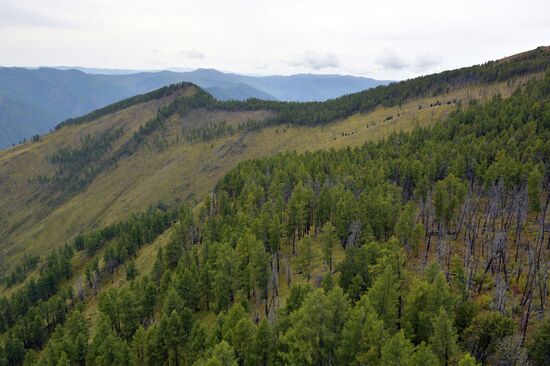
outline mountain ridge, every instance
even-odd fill
[[[319,77],[284,77],[285,83],[281,84],[280,79],[268,79],[258,82],[259,77],[254,77],[202,69],[189,72],[179,72],[167,71],[112,74],[89,74],[74,68],[63,69],[49,68],[30,69],[13,67],[2,67],[0,71],[0,94],[8,98],[0,102],[0,110],[13,110],[12,114],[0,114],[0,149],[49,130],[62,120],[78,116],[123,99],[157,89],[163,86],[184,81],[192,82],[202,87],[220,100],[257,98],[268,100],[303,100],[305,95],[313,95],[313,99],[326,99],[346,93],[365,89],[386,82],[369,79],[351,79],[341,78],[336,88],[331,88],[331,81],[319,82]],[[25,105],[26,112],[9,105],[11,100],[18,100]],[[306,83],[307,87],[301,89],[300,85]],[[41,118],[32,118],[33,115],[41,115]],[[316,94],[311,91],[324,89]],[[297,89],[293,92],[284,91],[289,89]]]

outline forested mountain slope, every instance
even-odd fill
[[[160,205],[121,223],[81,235],[64,248],[50,255],[37,281],[24,286],[11,299],[0,302],[1,326],[7,332],[1,357],[12,362],[67,363],[101,365],[121,364],[242,365],[270,364],[313,365],[429,365],[524,364],[528,361],[544,366],[548,356],[550,321],[547,317],[548,251],[547,215],[549,198],[550,138],[550,74],[542,81],[530,82],[507,99],[496,96],[486,103],[472,102],[431,127],[419,128],[353,149],[278,154],[272,157],[242,162],[225,176],[195,211],[184,205],[176,210]],[[172,224],[171,235],[159,251],[150,272],[136,265],[136,256]],[[72,276],[71,257],[87,257],[88,265],[69,292],[59,285]],[[83,313],[95,301],[100,314],[93,329]],[[120,271],[125,273],[126,285],[117,289],[109,285]]]
[[[261,76],[248,76],[222,72],[212,69],[202,69],[186,72],[161,71],[155,72],[135,72],[115,75],[92,74],[75,69],[40,68],[36,69],[16,68],[0,68],[0,148],[4,148],[30,138],[35,134],[47,132],[62,120],[78,116],[131,96],[151,91],[170,84],[182,82],[191,82],[201,87],[220,100],[245,100],[249,98],[296,101],[309,100],[324,100],[390,83],[367,78],[336,75],[317,75]]]
[[[508,95],[527,78],[537,77],[549,61],[547,49],[538,49],[523,55],[513,62],[500,62],[424,77],[321,103],[275,103],[252,100],[246,103],[218,102],[196,87],[184,84],[128,99],[59,125],[55,132],[35,141],[0,152],[0,208],[4,214],[0,218],[0,242],[4,269],[10,269],[25,253],[32,254],[37,246],[46,251],[62,245],[79,232],[127,218],[130,213],[142,211],[160,201],[169,202],[198,199],[216,184],[226,171],[240,161],[290,150],[304,151],[322,148],[352,146],[383,137],[395,131],[408,131],[417,126],[430,125],[461,104],[473,98],[486,100],[496,93]]]
[[[546,235],[549,80],[539,81],[549,59],[544,48],[515,59],[412,80],[323,103],[219,102],[192,84],[174,85],[68,121],[40,139],[0,153],[0,195],[2,251],[6,297],[0,301],[0,319],[5,341],[4,355],[12,363],[40,358],[43,363],[125,364],[131,359],[137,364],[232,364],[233,356],[242,364],[383,364],[402,356],[401,364],[456,364],[474,364],[465,351],[484,363],[494,362],[499,349],[515,346],[513,356],[525,357],[524,339],[531,340],[533,317],[544,317],[546,298]],[[264,159],[240,162],[286,151],[318,151],[303,154],[291,152]],[[355,149],[333,150],[329,147],[357,146],[384,138]],[[22,348],[42,350],[46,352],[26,354]]]
[[[34,253],[37,246],[47,251],[63,244],[81,231],[102,226],[127,217],[130,213],[142,211],[159,201],[168,202],[200,199],[226,172],[241,160],[270,155],[280,151],[296,150],[301,151],[333,147],[355,146],[369,140],[382,138],[395,131],[408,131],[417,126],[430,125],[455,108],[460,100],[465,101],[471,98],[485,99],[497,92],[508,94],[523,81],[517,80],[509,84],[495,84],[457,89],[444,95],[413,100],[400,106],[377,109],[368,113],[360,113],[327,125],[314,127],[288,124],[259,126],[277,114],[270,111],[238,111],[195,109],[182,116],[177,114],[166,120],[162,128],[145,133],[131,153],[120,154],[121,147],[137,133],[140,127],[155,116],[156,109],[170,104],[174,96],[168,96],[124,108],[100,111],[71,125],[44,136],[37,142],[31,142],[0,153],[0,207],[5,214],[0,217],[1,248],[4,270],[10,269],[25,253]]]

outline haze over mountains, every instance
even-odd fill
[[[165,71],[151,72],[139,72],[128,70],[73,68],[64,67],[31,69],[29,68],[0,68],[0,148],[4,148],[34,135],[46,132],[63,120],[78,116],[125,98],[150,91],[169,84],[185,81],[195,83],[220,100],[244,100],[250,98],[287,101],[322,101],[389,83],[389,81],[350,76],[301,74],[286,76],[249,76],[222,72],[212,69],[200,69],[184,72]]]

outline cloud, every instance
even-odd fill
[[[419,71],[424,71],[426,70],[440,65],[442,61],[441,57],[424,53],[425,54],[421,54],[417,55],[414,63],[414,67]]]
[[[393,51],[389,49],[385,48],[378,56],[376,60],[376,64],[381,66],[386,69],[395,70],[401,70],[407,68],[410,64],[403,59],[397,54]]]
[[[0,27],[5,26],[28,27],[54,28],[63,29],[80,29],[90,25],[90,23],[74,19],[63,15],[62,13],[46,7],[34,6],[20,2],[7,0],[2,6],[0,13]]]
[[[186,59],[191,59],[200,60],[205,58],[205,55],[202,53],[196,50],[192,49],[188,50],[181,50],[179,53]]]
[[[316,70],[333,67],[339,67],[339,62],[338,57],[334,54],[329,52],[323,53],[318,52],[313,50],[308,50],[301,55],[297,57],[293,60],[288,62],[289,66],[300,67],[305,67]]]

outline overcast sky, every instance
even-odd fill
[[[135,69],[193,68],[204,67],[249,74],[333,73],[350,74],[389,79],[400,79],[483,62],[534,48],[541,45],[550,45],[550,0],[494,1],[429,1],[271,0],[192,0],[89,0],[0,0],[0,66],[38,66],[75,65],[89,67]]]

